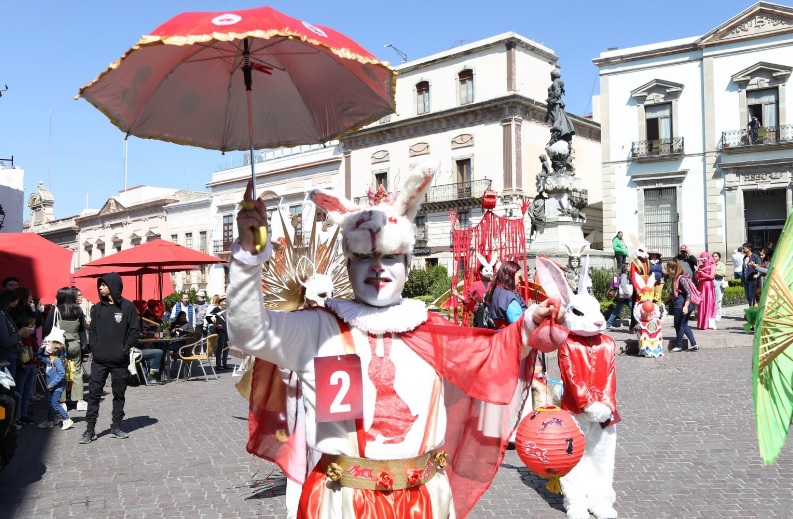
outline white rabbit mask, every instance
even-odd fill
[[[480,274],[482,278],[492,279],[496,269],[496,265],[498,261],[498,256],[494,255],[491,261],[488,262],[484,256],[479,253],[476,253],[476,256],[481,266]]]
[[[574,294],[567,282],[564,272],[549,258],[539,256],[536,260],[536,269],[537,277],[545,293],[551,298],[558,298],[565,309],[565,326],[574,334],[588,337],[600,334],[606,327],[606,321],[602,314],[598,300],[587,292],[586,283],[589,268],[589,256],[584,257],[584,264],[581,270],[578,293]]]

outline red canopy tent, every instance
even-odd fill
[[[45,304],[54,301],[58,289],[70,285],[73,251],[58,245],[34,233],[0,233],[0,279],[11,276],[19,278],[19,285],[30,289],[33,297],[41,299]]]
[[[123,276],[140,276],[135,285],[140,287],[140,295],[145,296],[149,293],[145,287],[147,275],[154,275],[155,282],[159,284],[158,291],[149,297],[136,297],[139,299],[146,299],[151,298],[162,299],[163,279],[170,272],[198,269],[200,265],[225,263],[225,261],[217,257],[204,253],[161,239],[156,239],[126,250],[121,251],[86,264],[84,268],[115,267],[100,273],[115,271]],[[97,278],[88,271],[86,275]]]
[[[152,299],[162,300],[163,289],[171,283],[170,272],[199,269],[198,265],[179,265],[165,267],[161,269],[154,269],[147,267],[116,267],[112,266],[98,267],[85,267],[73,275],[75,285],[80,289],[87,300],[95,301],[97,292],[96,279],[110,272],[117,272],[121,277],[124,284],[124,292],[126,299],[141,299],[145,300]],[[130,297],[134,290],[135,297]]]

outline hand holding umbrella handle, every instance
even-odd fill
[[[249,181],[243,200],[241,203],[242,208],[237,216],[237,221],[240,244],[244,250],[254,253],[261,253],[266,248],[268,236],[266,208],[262,200],[257,198],[254,202],[252,198],[252,182]]]

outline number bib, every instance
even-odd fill
[[[316,393],[316,422],[327,422],[359,419],[363,417],[362,367],[360,357],[356,354],[347,354],[339,356],[315,357],[314,362]]]

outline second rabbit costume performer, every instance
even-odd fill
[[[616,347],[612,338],[603,333],[605,321],[596,298],[588,294],[585,288],[588,276],[588,256],[584,261],[577,295],[571,290],[561,269],[549,258],[537,257],[537,277],[549,298],[559,298],[566,309],[565,326],[571,331],[558,352],[559,367],[564,387],[561,408],[572,413],[585,435],[586,446],[583,458],[570,473],[560,479],[564,496],[564,504],[568,519],[589,519],[591,511],[598,519],[617,518],[617,513],[613,506],[617,496],[612,487],[616,444],[616,424],[619,420],[616,403]]]
[[[297,373],[301,380],[306,414],[306,443],[323,456],[304,484],[297,518],[463,518],[490,484],[503,457],[511,424],[504,423],[502,438],[488,439],[476,434],[476,406],[470,398],[506,405],[512,401],[522,358],[534,366],[535,351],[528,346],[529,335],[550,312],[548,306],[533,305],[519,321],[499,332],[456,326],[426,311],[423,302],[400,298],[409,268],[414,240],[412,220],[434,172],[429,169],[411,170],[398,196],[381,199],[365,210],[329,191],[314,191],[311,198],[340,224],[354,300],[326,300],[326,309],[309,309],[288,313],[265,310],[262,303],[261,265],[271,254],[271,246],[255,257],[252,230],[266,221],[266,209],[259,199],[252,211],[241,211],[237,218],[241,238],[234,245],[230,273],[228,322],[231,340],[242,350]]]

